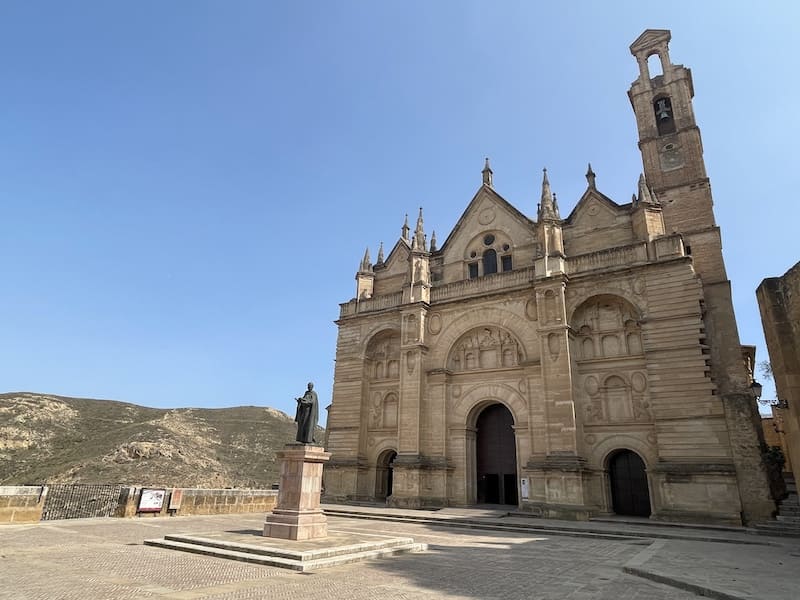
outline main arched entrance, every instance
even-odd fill
[[[398,454],[393,450],[386,450],[379,455],[376,467],[376,481],[375,498],[378,500],[384,500],[392,495],[393,464]]]
[[[621,515],[648,517],[651,513],[649,491],[644,462],[639,455],[629,450],[621,450],[613,455],[609,461],[609,478],[611,490],[613,509],[616,514]]]
[[[516,448],[513,417],[508,408],[501,404],[497,403],[488,406],[478,416],[476,424],[476,447],[477,503],[518,505],[517,480]]]

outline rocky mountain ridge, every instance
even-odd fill
[[[155,409],[117,401],[74,398],[25,392],[0,394],[0,485],[55,483],[114,483],[205,488],[236,487],[267,488],[278,481],[280,471],[275,455],[285,444],[294,441],[296,427],[293,418],[273,408],[249,406],[215,409],[182,408],[178,409]],[[324,439],[320,429],[317,439]]]

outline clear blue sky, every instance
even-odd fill
[[[672,29],[671,58],[693,69],[696,108],[743,343],[758,344],[758,359],[767,359],[754,291],[764,277],[781,275],[800,258],[796,197],[800,95],[795,55],[800,32],[800,4],[793,2],[456,2],[236,1],[42,2],[28,0],[0,3],[0,224],[0,391],[31,391],[122,400],[156,407],[268,405],[290,412],[309,379],[315,381],[324,406],[331,398],[338,305],[354,296],[354,275],[365,248],[396,242],[404,215],[424,206],[426,227],[443,240],[477,189],[484,156],[491,156],[496,190],[530,217],[534,215],[544,166],[566,215],[584,190],[586,164],[591,160],[600,190],[621,204],[629,201],[641,169],[634,119],[626,93],[638,70],[627,46],[646,28]]]

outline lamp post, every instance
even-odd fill
[[[788,409],[788,401],[779,399],[762,399],[763,385],[756,381],[754,379],[750,387],[750,388],[753,393],[756,400],[759,404],[766,406],[771,406],[783,409]]]

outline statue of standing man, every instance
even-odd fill
[[[296,441],[305,444],[315,444],[314,434],[318,419],[318,400],[316,392],[313,391],[313,383],[309,381],[307,390],[302,398],[296,398],[297,402],[297,409],[295,419],[297,426],[297,430]]]

